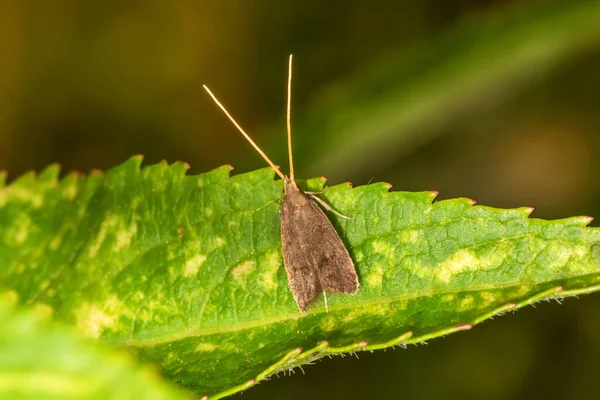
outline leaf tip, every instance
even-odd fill
[[[476,205],[478,202],[475,200],[470,198],[466,198],[467,202],[472,206]]]
[[[62,166],[57,163],[53,163],[43,168],[39,174],[38,178],[41,183],[48,183],[55,184],[58,180]]]
[[[318,185],[324,187],[325,187],[328,177],[324,175],[316,177],[307,179],[306,180],[307,185],[309,181],[313,181],[314,182]],[[346,182],[342,184],[348,184],[348,182]],[[309,187],[311,186],[310,184]]]
[[[126,165],[133,164],[135,169],[140,170],[142,162],[143,162],[145,156],[140,153],[130,157],[123,165]]]
[[[524,208],[523,206],[523,210],[527,213],[525,214],[529,215],[535,211],[535,207],[530,206],[526,206]]]
[[[587,215],[588,216],[583,216],[581,217],[583,221],[584,225],[585,226],[589,225],[594,219],[594,217]]]

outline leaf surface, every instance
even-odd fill
[[[141,157],[135,157],[105,173],[95,172],[86,177],[71,174],[59,181],[57,166],[48,167],[37,177],[31,173],[0,189],[0,282],[3,288],[16,292],[24,305],[51,310],[55,320],[75,325],[84,336],[135,349],[142,359],[154,362],[172,379],[200,393],[225,395],[251,386],[276,372],[301,365],[328,354],[373,349],[416,342],[470,327],[498,313],[513,310],[538,300],[596,291],[600,282],[600,229],[586,227],[592,218],[578,217],[552,221],[528,218],[532,208],[502,210],[473,204],[468,198],[434,202],[436,193],[389,192],[387,183],[352,188],[346,184],[327,188],[321,197],[339,212],[354,217],[348,220],[329,215],[355,262],[361,286],[357,295],[329,295],[329,313],[319,300],[304,314],[299,313],[289,290],[282,261],[278,211],[282,194],[282,181],[273,181],[273,171],[266,169],[229,177],[229,166],[195,176],[185,176],[186,165],[161,163],[140,169]],[[306,187],[318,191],[325,183],[320,178],[305,182]]]
[[[155,370],[137,365],[130,355],[122,354],[97,343],[90,343],[74,334],[73,330],[66,327],[50,324],[48,320],[48,308],[40,306],[29,312],[15,311],[11,305],[16,297],[13,292],[0,293],[0,376],[0,399],[18,400],[23,399],[142,399],[167,400],[188,399],[192,397],[173,385],[163,381]]]

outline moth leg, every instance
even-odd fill
[[[329,211],[343,218],[348,219],[354,219],[354,217],[347,216],[340,213],[335,210],[324,201],[312,193],[310,192],[304,192],[304,193],[309,195],[310,197],[316,201],[324,208],[328,211]]]
[[[327,292],[323,291],[324,301],[325,305],[326,313],[328,313],[328,303],[326,293]]]

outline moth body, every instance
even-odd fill
[[[359,286],[358,279],[352,259],[334,227],[319,206],[308,196],[300,191],[296,183],[285,177],[284,182],[284,195],[282,207],[280,213],[282,247],[285,267],[288,279],[288,284],[300,311],[305,312],[310,305],[322,292],[355,294]]]

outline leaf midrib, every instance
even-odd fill
[[[179,333],[174,333],[155,338],[147,339],[130,339],[123,342],[116,340],[104,340],[108,343],[121,343],[128,346],[141,347],[150,347],[185,339],[191,337],[211,336],[217,334],[236,332],[272,324],[293,320],[297,320],[306,316],[299,313],[292,314],[284,314],[278,317],[263,318],[259,320],[252,321],[216,328],[195,328]],[[428,297],[449,294],[476,292],[488,290],[499,290],[526,285],[535,285],[541,283],[536,281],[529,280],[527,281],[520,281],[516,283],[496,285],[482,285],[475,288],[432,291],[410,295],[404,295],[373,299],[359,302],[361,303],[348,303],[329,306],[329,312],[349,310],[357,308],[362,308],[374,305],[388,304],[405,300],[412,300],[424,297]],[[592,275],[598,275],[598,272],[589,274],[571,275],[567,279],[575,279]],[[311,315],[324,314],[328,314],[325,310],[313,312]]]

